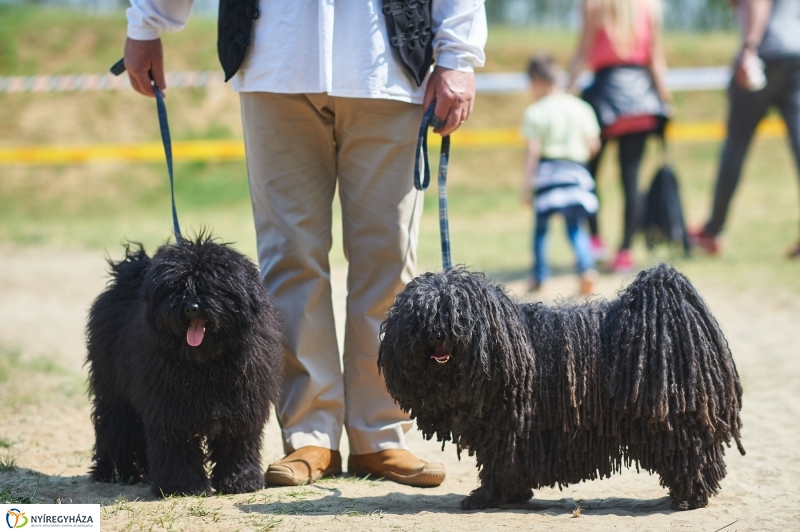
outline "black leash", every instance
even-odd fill
[[[176,207],[174,189],[173,160],[172,154],[171,139],[166,108],[162,92],[152,79],[151,73],[151,84],[155,95],[161,136],[165,154],[169,176],[172,209],[173,229],[177,242],[182,242],[182,237]],[[124,59],[121,59],[111,67],[110,72],[115,75],[118,76],[125,72]]]
[[[446,272],[452,268],[449,232],[449,226],[447,202],[446,184],[450,147],[450,135],[442,137],[438,175],[440,233],[443,268]],[[427,136],[428,127],[441,127],[442,121],[433,115],[435,104],[432,104],[424,114],[419,132],[417,145],[414,178],[414,185],[417,190],[425,191],[430,186],[430,167],[428,153]]]

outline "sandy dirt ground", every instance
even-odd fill
[[[38,502],[102,502],[102,527],[109,530],[255,530],[312,528],[316,530],[465,530],[488,529],[615,530],[700,530],[705,531],[800,530],[800,300],[776,291],[726,293],[697,280],[698,287],[709,303],[727,335],[745,387],[743,439],[748,453],[743,458],[733,448],[727,453],[728,476],[708,508],[687,512],[673,512],[656,477],[628,471],[611,479],[580,484],[562,490],[540,489],[528,503],[491,511],[462,512],[457,503],[477,485],[474,459],[457,460],[454,447],[423,441],[415,430],[410,437],[412,448],[423,459],[445,463],[449,475],[441,487],[417,490],[380,480],[343,477],[300,488],[270,488],[249,495],[152,500],[145,486],[121,486],[90,482],[86,476],[93,440],[88,401],[83,393],[59,396],[64,380],[80,381],[85,374],[83,332],[87,308],[105,284],[105,262],[101,252],[0,247],[0,346],[21,351],[23,357],[50,357],[66,371],[33,376],[23,389],[40,387],[48,392],[29,401],[6,396],[0,407],[0,436],[11,446],[0,451],[15,459],[17,468],[0,472],[0,491]],[[265,431],[264,465],[282,456],[277,424],[272,420]],[[546,299],[575,290],[573,277],[556,278],[543,294]],[[344,271],[334,271],[336,310],[340,317],[344,304]],[[608,297],[624,284],[623,277],[603,277],[597,291]],[[518,293],[524,285],[514,281],[508,287]],[[343,456],[347,455],[347,443],[342,441]],[[572,517],[580,506],[580,518]]]

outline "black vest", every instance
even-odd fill
[[[421,85],[433,62],[433,56],[431,22],[431,0],[384,0],[383,7],[390,43],[398,58],[417,85]],[[225,81],[230,80],[240,68],[252,39],[252,22],[259,17],[258,0],[220,0],[219,9],[217,46],[219,59],[225,74]]]

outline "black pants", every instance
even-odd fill
[[[771,105],[777,106],[788,129],[790,144],[797,167],[800,168],[800,59],[781,61],[767,61],[765,71],[767,82],[766,87],[760,91],[752,92],[741,87],[733,80],[728,90],[729,102],[729,114],[727,128],[727,136],[722,153],[716,184],[712,214],[703,231],[710,236],[716,236],[721,232],[725,222],[730,203],[739,181],[745,157],[757,126]]]
[[[624,216],[624,231],[622,243],[619,249],[626,250],[630,248],[632,239],[636,231],[639,218],[639,207],[638,174],[647,138],[649,133],[645,132],[624,135],[618,138],[618,156],[625,201]],[[597,171],[608,140],[603,140],[599,152],[589,164],[590,172],[597,182]],[[592,236],[598,236],[597,212],[589,217],[589,225]]]

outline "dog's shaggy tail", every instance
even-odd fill
[[[740,434],[742,424],[739,414],[742,402],[742,389],[737,371],[726,340],[717,322],[690,282],[673,268],[663,264],[640,273],[621,295],[612,334],[607,338],[610,368],[609,379],[610,391],[617,410],[626,410],[647,424],[656,424],[666,428],[668,435],[664,457],[671,456],[671,467],[676,475],[698,468],[716,470],[701,480],[705,493],[716,493],[719,479],[724,478],[724,463],[710,456],[722,451],[720,445],[734,440],[740,452],[744,454]],[[716,464],[699,464],[711,460]],[[660,457],[650,456],[658,462]],[[709,452],[700,452],[701,447]]]

